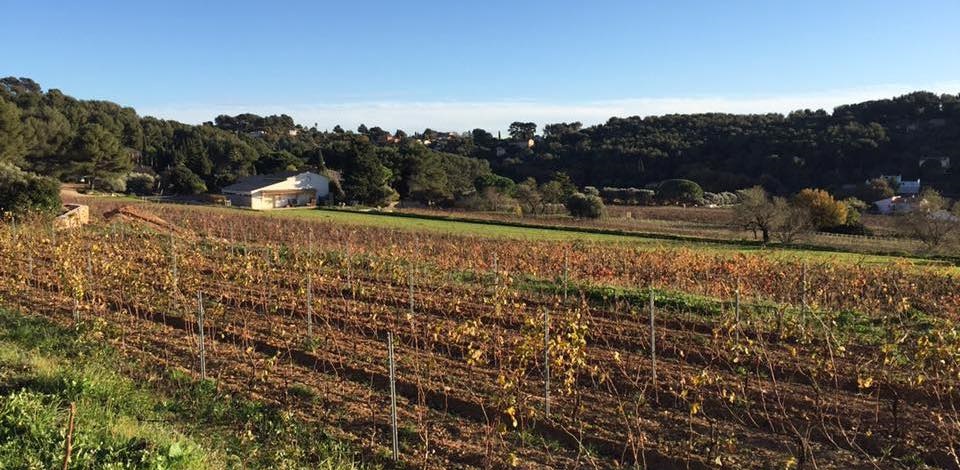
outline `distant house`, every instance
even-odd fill
[[[223,188],[222,193],[230,202],[232,206],[245,207],[257,210],[267,210],[280,208],[316,206],[319,201],[326,199],[329,195],[329,179],[325,176],[311,172],[287,172],[269,175],[255,175],[244,179],[232,185]]]
[[[897,187],[897,194],[904,196],[914,196],[919,194],[921,189],[921,183],[920,179],[914,180],[903,180],[902,175],[881,175],[879,178],[889,180],[893,186]]]
[[[514,145],[518,148],[523,149],[527,149],[532,148],[536,145],[536,141],[532,138],[525,141],[514,142]]]
[[[252,130],[254,131],[247,132],[246,135],[252,138],[262,138],[266,136],[266,131],[264,130]]]
[[[916,197],[910,197],[894,196],[889,198],[884,199],[873,202],[873,206],[878,213],[885,215],[900,214],[912,212],[920,202]]]

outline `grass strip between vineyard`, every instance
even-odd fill
[[[753,240],[702,237],[597,227],[585,227],[559,224],[555,225],[523,221],[512,221],[465,216],[424,214],[392,211],[364,210],[319,207],[315,209],[297,209],[262,213],[346,221],[353,223],[405,228],[434,230],[453,233],[486,235],[548,240],[584,240],[649,244],[657,246],[687,246],[694,245],[701,249],[753,252],[764,250],[790,257],[830,256],[851,260],[860,258],[866,261],[881,262],[891,258],[909,259],[918,264],[960,266],[960,257],[956,256],[910,254],[902,251],[877,252],[857,252],[831,247],[805,243],[777,244],[766,247],[759,241]],[[377,221],[376,216],[396,220]]]
[[[105,343],[102,328],[86,325],[75,331],[57,326],[45,320],[12,311],[0,310],[0,468],[55,468],[63,464],[71,402],[77,406],[69,469],[119,468],[203,469],[208,468],[306,468],[345,469],[364,468],[357,451],[324,433],[315,425],[304,423],[276,407],[221,393],[212,381],[201,382],[178,370],[163,370],[133,361]]]

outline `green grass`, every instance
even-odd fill
[[[123,372],[135,370],[144,375],[150,366],[133,364],[104,344],[102,333],[88,326],[77,332],[60,328],[39,319],[0,310],[0,469],[27,469],[58,468],[62,463],[70,403],[77,404],[71,469],[118,468],[159,469],[251,468],[363,468],[358,455],[350,447],[325,434],[317,425],[300,422],[284,410],[224,394],[212,381],[201,382],[174,370],[149,375],[146,386],[137,382],[145,377]]]
[[[534,228],[482,222],[468,222],[417,217],[406,215],[393,215],[381,213],[366,213],[353,211],[339,210],[292,209],[262,213],[284,217],[308,218],[333,223],[372,226],[393,229],[434,232],[464,235],[532,240],[572,241],[577,240],[620,243],[645,243],[659,244],[665,242],[664,240],[618,235],[538,228]]]
[[[817,318],[832,328],[832,332],[836,338],[867,345],[879,345],[889,337],[890,325],[886,325],[883,318],[871,317],[860,312],[848,310],[838,311],[812,310],[806,313],[800,307],[780,304],[769,301],[745,300],[741,305],[741,321],[764,323],[767,330],[772,331],[778,311],[782,315],[783,327],[796,328],[803,322],[819,330]],[[695,315],[708,322],[720,322],[723,317],[732,317],[734,308],[733,299],[722,299],[666,289],[654,289],[655,308],[674,314],[685,313]],[[632,306],[629,313],[640,318],[645,318],[650,300],[650,290],[646,288],[631,288],[585,283],[569,283],[567,291],[572,303],[581,298],[595,307],[608,307],[619,302],[625,302]],[[525,276],[515,280],[514,288],[524,291],[553,296],[563,295],[564,290],[562,281]],[[921,332],[930,331],[935,325],[934,319],[922,312],[914,311],[897,319],[897,326],[908,331]],[[458,272],[455,277],[458,281],[471,283],[476,282],[492,283],[493,279],[487,274],[478,275],[472,272]]]
[[[379,227],[393,229],[524,240],[567,241],[578,241],[621,244],[652,250],[685,248],[731,255],[746,253],[790,260],[803,260],[811,262],[838,262],[852,264],[886,264],[898,261],[906,261],[922,266],[942,267],[947,272],[960,274],[960,268],[946,261],[906,256],[878,255],[815,249],[781,248],[767,248],[748,243],[677,240],[650,237],[642,235],[628,235],[597,233],[575,229],[526,227],[502,224],[495,222],[470,222],[385,213],[371,213],[343,210],[290,209],[279,211],[256,212],[265,216],[303,218],[330,223]]]

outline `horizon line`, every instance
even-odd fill
[[[727,114],[784,114],[804,110],[823,110],[831,112],[838,106],[898,97],[915,92],[930,92],[936,94],[960,94],[960,80],[919,85],[891,84],[796,93],[744,95],[726,94],[709,95],[703,94],[684,97],[647,97],[559,102],[531,99],[479,100],[421,100],[357,101],[333,103],[318,102],[306,104],[190,103],[136,107],[138,114],[196,125],[213,120],[216,116],[249,113],[265,116],[285,114],[291,116],[298,125],[309,128],[316,122],[318,129],[331,129],[338,124],[345,129],[354,129],[360,125],[417,132],[429,128],[437,130],[466,132],[478,128],[493,132],[506,130],[510,123],[516,121],[537,123],[539,128],[546,124],[578,121],[587,126],[605,123],[611,118],[644,117],[684,114],[722,113]]]

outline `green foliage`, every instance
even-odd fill
[[[650,205],[654,204],[656,195],[655,191],[647,189],[627,188],[604,187],[600,192],[601,196],[606,202],[611,203],[631,205]]]
[[[662,182],[658,187],[657,192],[657,196],[660,201],[667,203],[673,203],[696,204],[702,200],[704,192],[702,188],[695,182],[684,179],[671,179]]]
[[[59,183],[52,179],[21,171],[20,169],[8,163],[0,162],[0,214],[7,212],[20,215],[30,212],[36,212],[52,214],[58,212],[62,205],[59,193]]]
[[[514,186],[511,195],[517,202],[523,214],[535,214],[543,212],[543,199],[536,182],[532,177]]]
[[[127,468],[162,469],[202,469],[215,464],[198,444],[163,423],[160,402],[102,363],[115,361],[113,356],[87,343],[33,321],[20,321],[8,313],[0,312],[0,440],[0,468],[51,468],[60,466],[64,455],[64,433],[67,426],[69,403],[75,403],[77,410],[70,469]]]
[[[565,173],[555,173],[550,181],[541,185],[539,189],[545,203],[564,203],[577,192],[576,187]]]
[[[207,191],[206,183],[185,165],[177,165],[165,171],[161,176],[163,190],[179,194],[188,194],[192,195],[204,193]]]
[[[126,183],[126,190],[132,194],[141,195],[152,195],[156,187],[156,179],[152,175],[144,173],[130,173],[127,178]]]
[[[396,198],[396,193],[389,185],[392,176],[392,172],[378,160],[368,143],[355,151],[355,157],[347,163],[344,169],[344,178],[342,182],[342,186],[348,200],[352,200],[364,205],[377,206],[385,205]]]
[[[259,174],[269,174],[290,171],[298,171],[304,169],[305,163],[302,159],[287,151],[271,151],[262,156],[256,161],[255,166]]]
[[[847,216],[844,225],[849,226],[862,226],[861,219],[862,214],[868,210],[869,206],[866,202],[854,197],[849,197],[840,202],[846,206],[846,210]]]
[[[96,329],[65,330],[38,319],[0,310],[0,468],[60,468],[64,453],[63,445],[70,401],[76,403],[77,411],[71,469],[129,468],[160,469],[249,468],[366,468],[355,450],[329,436],[317,425],[300,421],[277,407],[225,394],[211,381],[201,382],[175,369],[161,376],[152,375],[146,386],[124,375],[126,371],[144,372],[141,364],[130,364],[93,335]],[[290,393],[307,398],[316,392],[294,386]]]
[[[0,162],[8,162],[14,164],[18,164],[22,163],[22,158],[26,152],[26,147],[23,136],[24,132],[20,119],[20,110],[15,104],[7,102],[0,96]]]
[[[487,173],[476,178],[475,183],[474,183],[477,190],[482,192],[488,188],[492,188],[501,193],[509,193],[515,185],[514,181],[508,178],[491,173]]]
[[[104,188],[106,180],[117,180],[120,176],[129,172],[133,165],[129,152],[122,147],[119,138],[104,127],[98,124],[87,124],[81,128],[75,141],[71,162],[73,167],[70,173],[78,177],[89,177],[91,188]]]
[[[536,132],[537,124],[530,122],[513,122],[509,127],[508,131],[512,139],[516,141],[526,141],[533,138]]]
[[[290,115],[264,116],[249,114],[219,117],[198,127],[139,115],[132,109],[104,101],[77,100],[56,90],[45,91],[30,79],[8,77],[0,80],[0,160],[12,161],[21,168],[57,178],[93,175],[95,184],[125,176],[132,160],[157,172],[184,165],[213,192],[250,174],[296,169],[333,169],[346,173],[363,151],[356,142],[368,144],[379,163],[392,171],[387,185],[402,196],[446,205],[475,195],[474,190],[482,192],[491,182],[478,183],[476,176],[497,173],[512,181],[549,181],[557,172],[566,174],[573,185],[598,187],[605,201],[647,205],[651,195],[641,188],[628,194],[607,194],[605,188],[640,188],[662,180],[687,179],[716,194],[756,185],[783,196],[806,187],[838,188],[889,173],[918,174],[928,184],[951,193],[960,183],[960,172],[930,163],[918,168],[918,158],[933,155],[955,156],[960,150],[958,96],[918,92],[895,98],[836,107],[832,114],[822,111],[799,111],[788,114],[736,115],[719,113],[618,118],[587,128],[578,123],[544,124],[542,137],[529,149],[525,143],[536,135],[537,123],[515,121],[510,127],[510,143],[480,128],[463,135],[426,130],[422,135],[434,137],[424,150],[441,154],[414,159],[403,147],[411,140],[402,131],[392,135],[374,125],[361,133],[346,132],[338,125],[332,133],[296,125]],[[883,182],[872,181],[855,191],[859,198],[871,202],[891,193]],[[553,184],[538,189],[548,204],[558,197]],[[699,199],[676,200],[672,194],[660,195],[670,202],[699,203]],[[375,181],[378,192],[388,192]],[[504,183],[500,192],[513,190]]]
[[[599,196],[586,194],[577,192],[570,196],[566,201],[566,207],[572,216],[579,218],[598,218],[602,217],[604,210],[604,205],[602,200]]]
[[[895,189],[888,178],[874,178],[858,186],[856,194],[858,198],[872,203],[872,202],[892,197],[896,194]]]

